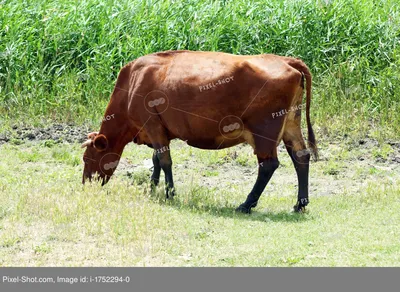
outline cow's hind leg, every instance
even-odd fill
[[[153,162],[155,165],[155,172],[157,161],[159,166],[163,171],[165,175],[165,183],[166,181],[165,189],[167,198],[172,198],[175,194],[173,178],[172,171],[172,161],[169,148],[170,142],[165,133],[164,127],[160,124],[158,119],[149,119],[146,125],[146,130],[149,137],[151,141],[152,147],[154,149]],[[154,178],[159,179],[159,173],[156,172]]]
[[[258,201],[261,195],[272,176],[275,170],[278,168],[279,164],[276,153],[276,148],[274,145],[273,155],[266,157],[262,155],[257,155],[258,163],[259,163],[257,180],[253,188],[249,194],[245,202],[238,207],[236,211],[244,213],[250,213],[252,208],[257,206]]]
[[[291,121],[293,122],[288,122],[283,138],[286,148],[292,160],[297,174],[298,180],[298,197],[296,205],[294,207],[294,212],[305,212],[305,207],[309,204],[308,193],[309,167],[310,153],[306,146],[305,142],[301,133],[300,122]]]

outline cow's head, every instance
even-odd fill
[[[122,151],[121,150],[117,151],[109,142],[106,136],[97,132],[92,133],[88,134],[88,140],[83,143],[81,147],[86,149],[83,156],[84,166],[82,183],[84,184],[86,179],[90,181],[94,178],[102,180],[102,185],[106,184],[109,180],[116,168],[119,162]]]

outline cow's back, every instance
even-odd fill
[[[228,147],[242,142],[250,136],[244,132],[250,133],[274,125],[278,122],[271,114],[285,108],[289,108],[292,103],[293,96],[300,83],[301,73],[291,67],[279,56],[271,55],[240,56],[223,53],[215,52],[170,51],[148,55],[137,59],[135,63],[136,79],[135,92],[138,96],[147,97],[150,91],[159,92],[167,101],[167,105],[158,116],[160,120],[167,130],[170,137],[191,141],[191,145],[203,148],[213,148],[223,140],[227,140],[219,148]],[[242,123],[244,135],[236,138],[231,138],[223,132],[225,128],[220,124],[230,116],[232,120],[237,120]],[[143,98],[135,98],[138,114],[146,115],[146,104],[143,110]]]

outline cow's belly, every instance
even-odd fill
[[[223,135],[218,135],[214,137],[207,137],[209,138],[201,137],[193,137],[189,139],[179,138],[184,141],[189,145],[198,148],[202,149],[215,150],[227,148],[243,143],[247,142],[249,144],[254,147],[254,141],[253,137],[249,131],[245,130],[240,132],[233,132],[231,136]]]
[[[246,141],[243,139],[233,139],[229,140],[225,139],[222,137],[216,137],[218,138],[205,140],[206,139],[196,140],[188,140],[186,141],[188,145],[198,148],[202,149],[215,150],[222,149],[234,146],[242,143]]]

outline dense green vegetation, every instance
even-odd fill
[[[319,127],[329,126],[328,131],[341,123],[340,129],[361,131],[373,125],[378,125],[395,133],[400,123],[400,47],[400,13],[396,0],[365,0],[347,1],[343,0],[299,1],[249,1],[245,0],[225,1],[195,0],[181,1],[161,0],[157,1],[129,0],[115,1],[111,0],[93,1],[14,0],[0,2],[0,115],[11,118],[25,116],[28,120],[45,118],[66,121],[82,122],[86,117],[98,120],[103,112],[120,67],[129,61],[148,53],[172,49],[208,50],[245,54],[273,53],[300,57],[309,65],[315,76],[313,111],[314,120]]]

